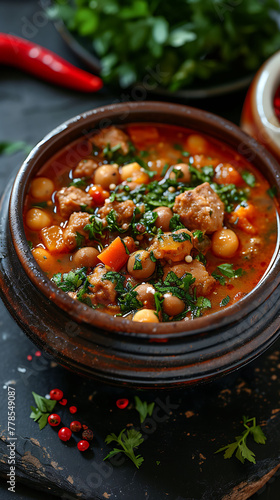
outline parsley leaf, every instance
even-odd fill
[[[123,429],[118,436],[113,433],[109,434],[105,439],[106,444],[109,444],[114,441],[117,442],[120,448],[115,448],[103,459],[105,460],[119,453],[124,453],[134,464],[138,469],[143,464],[144,458],[140,455],[135,455],[134,449],[135,451],[141,443],[142,444],[144,440],[142,434],[134,429],[127,430]]]
[[[236,270],[233,269],[233,264],[225,263],[218,266],[217,267],[218,270],[225,276],[231,278],[236,278],[241,276],[244,272],[241,268],[240,268]]]
[[[144,267],[142,267],[141,256],[139,254],[135,254],[134,258],[135,262],[134,263],[133,270],[140,270]]]
[[[96,236],[102,236],[103,234],[104,227],[102,221],[98,216],[94,215],[93,214],[90,218],[90,222],[84,226],[84,230],[89,233],[89,238],[92,239],[96,239]]]
[[[242,174],[241,173],[243,179],[250,187],[254,187],[256,183],[256,179],[254,175],[250,172],[247,171],[243,171]]]
[[[227,295],[225,298],[224,297],[220,303],[220,307],[224,307],[225,306],[229,303],[230,299],[231,298]]]
[[[71,183],[70,182],[69,186],[73,186],[79,188],[86,187],[87,185],[87,183],[85,179],[83,178],[77,178],[73,179]]]
[[[53,410],[56,404],[56,401],[54,400],[47,399],[39,395],[34,392],[32,392],[33,397],[35,401],[37,407],[31,406],[31,411],[32,409],[30,416],[33,420],[39,424],[39,429],[41,430],[46,426],[48,417]]]
[[[242,463],[246,460],[255,464],[256,462],[255,458],[255,454],[248,448],[247,443],[247,437],[251,434],[255,442],[259,444],[265,444],[266,438],[260,426],[256,425],[256,417],[250,419],[247,417],[243,416],[243,425],[245,429],[241,435],[236,437],[235,441],[219,449],[214,453],[218,453],[224,451],[224,458],[227,459],[232,457],[234,453],[237,459],[241,461]]]
[[[272,187],[267,190],[268,195],[272,198],[274,198],[277,194],[277,187],[275,186]]]
[[[76,243],[78,248],[82,246],[84,242],[85,238],[85,237],[78,232],[77,231],[75,237]]]
[[[192,240],[191,235],[185,232],[181,232],[179,233],[172,233],[172,238],[174,242],[182,242],[187,241],[187,240],[191,242]]]
[[[143,423],[147,417],[148,416],[152,416],[153,411],[155,403],[153,402],[149,404],[148,405],[146,401],[141,401],[139,397],[137,396],[134,397],[135,401],[135,408],[138,412],[140,416],[140,423]]]
[[[204,235],[203,231],[199,230],[195,230],[193,233],[193,237],[196,238],[197,238],[198,242],[202,242],[204,237]]]
[[[52,278],[51,279],[59,288],[66,292],[75,291],[83,284],[87,277],[86,274],[86,268],[84,267],[79,269],[73,270],[68,273],[64,273],[63,275],[60,273],[54,274]]]
[[[179,214],[174,214],[171,218],[169,223],[169,227],[171,231],[173,231],[184,228],[186,227],[181,223]]]

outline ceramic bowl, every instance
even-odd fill
[[[0,281],[2,298],[11,313],[33,342],[56,358],[59,363],[79,373],[88,375],[101,381],[144,388],[182,386],[212,379],[244,365],[261,353],[277,338],[279,331],[280,264],[278,246],[265,276],[252,292],[231,307],[206,317],[202,317],[189,322],[151,323],[137,323],[94,310],[71,298],[55,286],[43,273],[32,256],[25,236],[22,217],[24,201],[31,179],[48,160],[73,141],[104,126],[126,124],[132,122],[154,122],[178,125],[204,133],[223,142],[248,158],[253,159],[253,163],[280,192],[280,182],[277,162],[263,147],[231,123],[215,115],[186,106],[157,102],[126,103],[102,107],[77,116],[58,127],[43,139],[33,150],[20,168],[12,187],[7,188],[1,207],[2,224],[0,230],[1,253],[0,266]]]
[[[273,102],[276,91],[280,84],[280,50],[264,63],[254,78],[246,97],[242,113],[241,124],[242,129],[263,144],[269,150],[274,154],[276,158],[280,161],[280,123],[275,113]]]

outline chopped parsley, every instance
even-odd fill
[[[172,233],[172,238],[174,242],[180,242],[189,241],[191,242],[192,240],[191,235],[186,232],[182,232],[178,233]]]
[[[86,272],[86,268],[84,267],[79,269],[73,270],[68,273],[61,274],[61,273],[54,274],[51,280],[62,290],[66,292],[74,292],[84,283],[87,278]]]
[[[179,214],[174,214],[171,218],[169,223],[169,227],[171,231],[172,231],[176,230],[181,229],[186,227],[181,223]]]
[[[82,188],[87,186],[87,182],[86,181],[84,178],[77,178],[73,179],[71,183],[70,182],[69,186],[73,186],[78,188]]]
[[[134,261],[134,262],[133,270],[139,270],[143,269],[141,260],[141,256],[139,254],[135,254]]]
[[[250,172],[247,171],[243,171],[242,174],[241,173],[243,179],[250,187],[254,187],[256,183],[256,179],[254,175]]]
[[[227,295],[225,298],[224,297],[220,303],[220,307],[224,307],[225,306],[229,303],[230,299],[231,298]]]

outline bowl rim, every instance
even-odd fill
[[[256,123],[258,128],[255,136],[280,159],[280,123],[275,113],[273,102],[274,96],[277,89],[280,85],[280,51],[277,51],[262,65],[255,76],[249,91],[253,118]],[[241,122],[245,122],[243,118]],[[246,125],[244,127],[246,131]]]
[[[45,162],[63,149],[62,143],[70,145],[73,141],[68,137],[80,137],[111,124],[130,123],[135,123],[135,118],[129,121],[128,117],[138,115],[138,122],[161,122],[164,116],[169,116],[170,120],[169,124],[178,117],[182,120],[191,120],[192,124],[186,123],[185,127],[197,130],[198,125],[210,128],[205,134],[225,142],[230,148],[235,144],[243,145],[239,153],[248,160],[248,154],[254,154],[253,164],[258,163],[264,164],[278,185],[278,193],[280,189],[279,167],[276,161],[266,149],[231,122],[214,114],[198,109],[183,105],[156,101],[147,102],[130,102],[99,107],[76,116],[63,123],[48,134],[35,146],[22,165],[15,179],[10,197],[9,212],[9,223],[12,239],[17,255],[24,270],[32,282],[40,291],[46,297],[67,313],[74,320],[95,327],[122,335],[134,336],[146,338],[179,338],[213,330],[240,320],[266,300],[280,282],[280,267],[279,250],[277,250],[275,257],[266,275],[247,296],[225,309],[194,320],[163,323],[140,323],[110,315],[90,308],[70,297],[47,278],[33,257],[25,235],[22,216],[23,210],[23,205],[28,186],[34,170],[39,170]],[[50,154],[52,147],[56,149]],[[89,133],[87,127],[92,128]]]

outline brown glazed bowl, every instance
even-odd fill
[[[265,276],[250,294],[225,310],[187,322],[173,322],[161,324],[133,322],[123,318],[116,318],[88,307],[72,299],[53,284],[43,273],[32,256],[25,236],[22,217],[24,201],[31,179],[51,157],[77,139],[112,124],[118,125],[133,122],[154,122],[178,125],[202,132],[227,144],[251,161],[280,193],[280,180],[278,164],[264,148],[233,124],[213,114],[185,106],[158,102],[142,102],[138,103],[126,103],[98,108],[73,118],[50,133],[34,148],[20,169],[13,184],[11,194],[8,188],[2,200],[2,207],[0,278],[2,298],[13,316],[34,343],[55,357],[59,363],[75,371],[112,384],[120,384],[142,388],[182,386],[212,379],[244,365],[268,348],[279,334],[280,263],[278,246]]]

